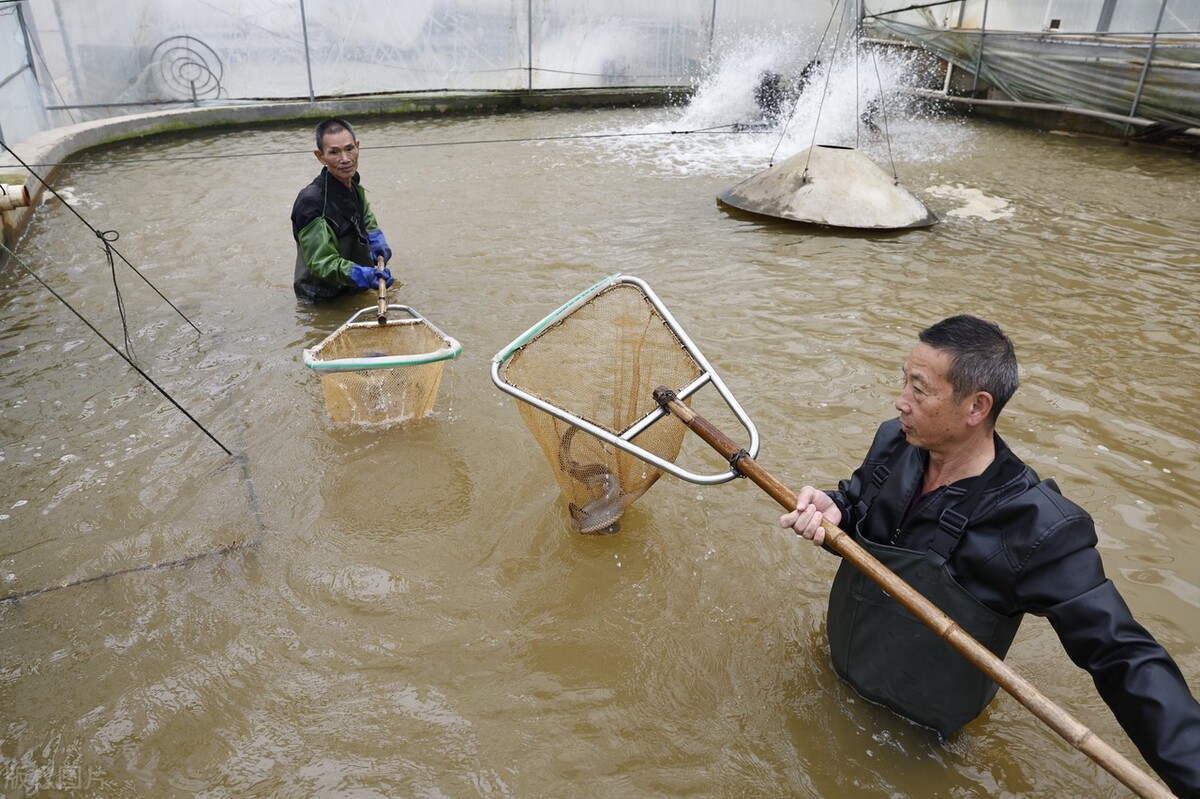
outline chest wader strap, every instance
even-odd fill
[[[876,466],[872,473],[870,482],[863,492],[855,506],[857,518],[861,519],[865,518],[867,512],[879,494],[889,475],[903,453],[903,446],[898,446],[889,458],[887,463]]]
[[[940,558],[939,566],[947,560],[957,545],[970,520],[971,515],[980,501],[987,487],[1011,456],[1011,452],[1007,447],[997,446],[996,456],[983,473],[974,479],[964,495],[957,503],[943,510],[939,518],[939,530],[928,548]]]

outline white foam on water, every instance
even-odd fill
[[[975,217],[988,221],[993,221],[1012,217],[1016,211],[1009,201],[1004,198],[986,195],[979,189],[964,186],[960,183],[953,185],[943,184],[927,187],[924,192],[937,197],[957,201],[961,203],[958,207],[942,212],[947,216],[963,218]]]

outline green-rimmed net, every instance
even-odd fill
[[[395,311],[407,314],[409,318],[388,320],[385,324],[355,321],[375,308],[363,309],[319,344],[304,351],[305,364],[319,374],[327,409],[334,423],[367,426],[384,426],[403,423],[428,415],[434,408],[445,361],[456,356],[462,349],[458,343],[406,306],[390,305],[389,316]]]

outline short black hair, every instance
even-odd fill
[[[956,315],[942,320],[919,333],[919,340],[930,347],[948,353],[950,357],[949,380],[956,400],[961,400],[973,392],[983,390],[992,396],[993,404],[989,417],[994,426],[1001,411],[1019,387],[1018,365],[1014,345],[997,324],[969,315]]]
[[[357,142],[357,137],[350,123],[344,119],[340,118],[328,118],[317,125],[315,129],[315,134],[316,148],[323,152],[323,140],[326,135],[347,131]]]

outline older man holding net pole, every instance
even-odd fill
[[[951,318],[924,331],[905,363],[905,387],[896,405],[901,417],[883,424],[863,465],[834,492],[791,491],[754,461],[758,434],[713,369],[644,281],[618,275],[584,292],[536,325],[493,359],[493,381],[520,401],[526,418],[548,419],[551,430],[573,424],[598,440],[597,459],[629,456],[693,482],[749,477],[788,511],[780,522],[844,558],[830,597],[828,629],[836,671],[864,696],[946,737],[980,713],[1000,687],[1139,796],[1164,797],[1172,794],[1009,668],[1002,660],[1025,612],[1047,616],[1073,661],[1092,675],[1100,694],[1144,757],[1179,797],[1200,797],[1200,708],[1174,661],[1134,617],[1102,570],[1092,519],[1014,456],[993,429],[1000,411],[1016,388],[1016,358],[1010,341],[995,325],[970,317]],[[676,421],[699,436],[731,464],[728,473],[699,476],[674,465],[678,445],[652,452],[638,445],[659,425],[677,429]],[[748,452],[691,408],[691,396],[711,384],[752,434]]]

